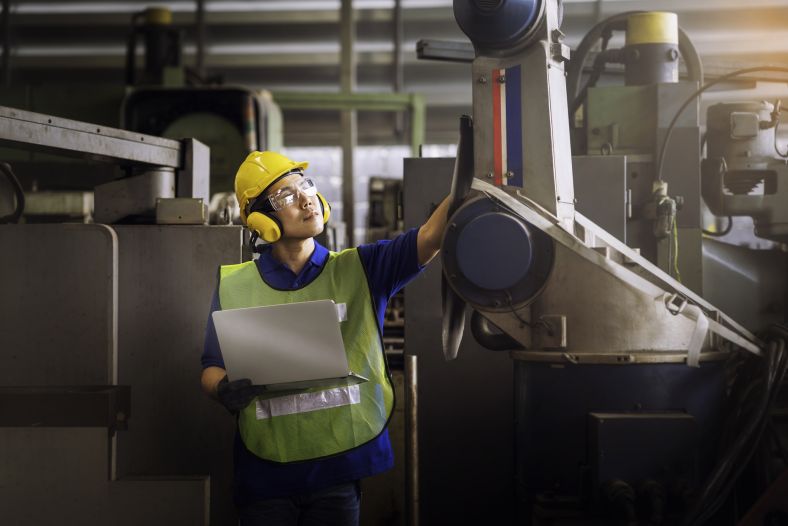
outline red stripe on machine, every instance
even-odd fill
[[[505,129],[502,126],[502,111],[503,109],[501,84],[498,79],[504,74],[503,70],[497,69],[492,69],[492,80],[490,83],[492,87],[493,109],[493,141],[494,165],[493,169],[494,173],[494,184],[498,186],[502,185],[503,161],[503,149]]]

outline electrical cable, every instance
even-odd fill
[[[775,403],[788,368],[788,355],[785,350],[788,328],[776,324],[771,330],[773,338],[769,343],[765,359],[754,362],[754,358],[748,357],[749,363],[760,365],[750,374],[742,374],[737,380],[739,392],[733,414],[729,413],[729,425],[725,426],[726,430],[739,430],[732,443],[728,445],[722,459],[704,485],[704,490],[682,522],[685,525],[701,525],[715,514],[735,489],[735,484],[750,461],[770,422],[771,411]],[[758,395],[755,409],[748,408],[749,400],[754,394]],[[748,417],[747,422],[739,422],[742,416]],[[731,434],[726,432],[723,438],[727,438]]]
[[[705,491],[697,501],[692,513],[688,517],[684,524],[701,524],[718,509],[732,489],[735,482],[748,462],[755,445],[759,438],[770,407],[771,396],[774,391],[775,373],[780,369],[784,375],[784,366],[778,367],[779,363],[784,356],[784,340],[770,342],[767,359],[760,363],[764,365],[766,381],[760,383],[765,385],[758,403],[759,410],[753,411],[747,411],[743,413],[753,415],[732,445],[728,447],[728,451],[705,486]],[[741,410],[749,394],[754,392],[751,384],[746,386],[739,404]],[[744,460],[739,458],[742,452],[751,451]],[[737,424],[738,418],[732,418],[730,422]],[[729,473],[735,468],[733,476]],[[760,369],[753,374],[759,374]],[[756,441],[751,441],[754,436]]]
[[[783,464],[783,468],[788,468],[788,447],[783,442],[782,437],[773,422],[769,426],[769,431],[771,435],[775,448],[777,451]]]
[[[673,255],[672,264],[674,272],[675,277],[677,281],[681,283],[681,275],[678,266],[678,257],[679,249],[678,238],[677,221],[675,215],[674,215],[672,223],[673,223],[672,234]]]
[[[753,458],[768,423],[771,411],[779,391],[779,386],[785,374],[785,368],[788,363],[785,356],[785,341],[779,339],[777,349],[773,356],[776,362],[770,365],[770,380],[767,392],[767,403],[764,408],[754,435],[745,448],[745,457],[736,461],[733,475],[728,477],[728,481],[720,491],[717,498],[703,511],[696,524],[703,524],[718,511],[732,491],[741,474]]]
[[[732,445],[729,452],[718,465],[715,471],[704,485],[704,489],[691,511],[682,524],[687,525],[700,525],[704,523],[706,518],[716,512],[715,504],[721,502],[719,488],[724,489],[727,484],[728,476],[735,465],[738,458],[757,429],[762,412],[768,401],[768,389],[764,389],[759,405],[762,409],[754,414]],[[769,349],[769,355],[773,357],[775,344],[771,342]]]
[[[506,295],[509,307],[511,312],[522,325],[522,326],[526,326],[532,329],[535,329],[539,326],[544,326],[549,336],[553,336],[554,335],[552,327],[549,323],[542,319],[540,319],[536,322],[530,322],[522,318],[517,312],[514,307],[512,297],[508,290],[503,290]]]
[[[783,158],[788,158],[788,149],[784,155],[779,149],[777,139],[778,141],[778,136],[780,120],[781,108],[781,100],[776,100],[773,115],[774,120],[775,118],[774,147],[775,151],[777,155]]]
[[[778,393],[782,377],[784,377],[785,360],[784,355],[784,342],[779,345],[778,353],[782,358],[778,361],[782,363],[772,368],[775,371],[782,371],[781,374],[772,379],[770,390],[771,394],[764,414],[761,420],[756,433],[745,450],[747,453],[746,457],[738,462],[735,473],[730,477],[728,482],[719,495],[716,502],[712,504],[712,509],[708,510],[704,513],[704,517],[709,517],[722,505],[743,472],[752,459],[757,449],[758,444],[760,444],[770,419],[770,414]]]
[[[673,259],[673,241],[672,236],[673,238],[672,227],[669,234],[668,245],[668,255],[667,262],[668,260],[667,271],[669,276],[673,278],[673,267],[672,263]],[[675,222],[675,217],[672,221]]]
[[[18,179],[13,172],[10,165],[4,162],[0,162],[0,171],[9,181],[14,189],[16,200],[16,208],[10,215],[0,216],[0,224],[11,223],[18,223],[24,211],[25,205],[25,199],[24,190]]]
[[[750,68],[740,69],[717,78],[705,84],[688,97],[675,114],[668,127],[663,141],[659,153],[656,172],[658,181],[663,181],[662,172],[666,150],[677,121],[683,112],[692,101],[708,89],[721,82],[747,73],[760,72],[767,72],[788,73],[788,68],[775,66],[759,66]]]

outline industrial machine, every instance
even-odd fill
[[[234,417],[204,394],[199,383],[205,327],[219,266],[249,261],[248,238],[239,224],[208,225],[207,204],[212,173],[209,147],[192,138],[177,140],[0,106],[0,144],[19,157],[29,151],[68,156],[85,171],[94,163],[118,169],[98,172],[124,176],[96,181],[89,213],[96,221],[29,223],[23,209],[36,200],[15,175],[15,161],[0,164],[0,271],[4,277],[0,305],[0,331],[3,335],[2,355],[6,363],[0,377],[0,484],[8,490],[0,493],[0,505],[7,523],[22,526],[44,524],[236,524],[237,519],[232,501]],[[401,515],[404,470],[400,469],[365,483],[366,520],[376,522]],[[400,405],[388,426],[398,457],[403,460],[405,404]],[[399,400],[409,387],[401,370],[409,366],[398,352],[392,375]],[[325,234],[331,247],[339,243],[336,226]]]
[[[711,106],[703,139],[696,98],[708,84],[691,43],[669,13],[626,13],[599,23],[571,56],[562,38],[560,0],[455,0],[455,16],[473,46],[420,46],[423,55],[443,50],[447,58],[472,60],[473,115],[461,118],[457,159],[406,159],[403,193],[405,228],[420,225],[452,186],[452,210],[440,257],[405,293],[405,353],[418,356],[418,394],[411,355],[405,357],[408,410],[407,439],[393,421],[391,431],[420,469],[407,472],[409,524],[727,524],[740,518],[747,525],[785,519],[785,466],[785,422],[776,411],[786,367],[785,331],[763,332],[772,323],[784,324],[787,285],[785,163],[778,139],[780,103],[748,102]],[[231,524],[232,418],[200,392],[198,359],[217,266],[248,260],[241,227],[206,225],[210,182],[226,177],[200,141],[179,138],[207,121],[219,139],[229,138],[225,161],[263,137],[260,111],[245,90],[226,90],[223,111],[204,116],[208,90],[136,90],[123,109],[127,130],[0,107],[0,144],[77,158],[68,175],[78,173],[95,190],[58,209],[108,224],[0,225],[0,271],[7,277],[0,300],[0,330],[6,339],[0,394],[1,507],[9,523],[154,524]],[[176,77],[178,37],[153,15],[131,40],[143,35],[154,52],[144,82],[165,83]],[[19,221],[24,203],[35,210],[36,197],[10,181],[20,163],[0,164],[0,223]],[[757,235],[774,249],[758,251],[726,242],[727,228],[711,230],[705,206],[725,225],[751,215]],[[624,86],[596,85],[607,63],[622,65]],[[582,87],[585,60],[598,40],[604,43]],[[628,32],[621,50],[606,49],[613,31]],[[387,493],[372,499],[378,507],[399,507]],[[50,163],[45,171],[51,182],[65,174]],[[97,162],[117,170],[89,171],[84,161]],[[680,79],[679,57],[686,63],[687,76]]]
[[[230,491],[233,429],[231,416],[203,395],[199,387],[199,358],[217,267],[246,260],[241,226],[208,226],[206,214],[210,172],[209,149],[195,139],[174,140],[0,106],[0,141],[5,147],[71,156],[87,166],[94,163],[120,167],[127,177],[100,182],[94,190],[96,223],[0,224],[0,269],[4,277],[0,305],[4,366],[0,386],[0,449],[3,458],[1,506],[9,524],[215,524],[232,523],[234,514]],[[17,223],[25,195],[17,181],[17,198],[0,202],[3,223]],[[3,180],[14,179],[12,164],[3,164]]]
[[[173,24],[171,10],[155,6],[133,14],[126,44],[125,84],[95,83],[83,84],[77,79],[51,84],[6,86],[0,95],[0,105],[96,124],[96,128],[118,128],[178,141],[192,136],[211,149],[209,201],[212,224],[226,224],[238,219],[237,204],[232,196],[232,183],[238,159],[255,150],[281,148],[282,128],[281,111],[268,92],[237,86],[221,85],[221,78],[208,77],[183,63],[183,26]],[[93,219],[93,187],[120,175],[110,163],[85,165],[64,157],[38,153],[24,153],[6,148],[1,152],[4,160],[13,164],[15,172],[29,193],[25,220],[42,222],[58,220]],[[144,52],[144,60],[137,60],[138,47]],[[50,163],[49,170],[41,170],[42,163]]]
[[[567,69],[567,90],[572,138],[574,178],[578,191],[578,209],[631,247],[637,247],[644,257],[697,293],[702,294],[701,202],[698,182],[701,151],[701,137],[698,110],[699,100],[693,97],[674,126],[668,126],[678,107],[704,83],[703,66],[691,41],[678,25],[676,15],[671,13],[623,13],[599,22],[581,41]],[[598,86],[598,80],[609,63],[623,65],[624,85]],[[581,86],[584,65],[593,47],[600,40],[602,49],[596,54],[588,80]],[[614,31],[626,32],[625,46],[619,50],[607,47]],[[611,209],[604,215],[593,201],[616,194]],[[660,164],[659,152],[669,132],[672,136],[664,163]],[[679,58],[683,58],[687,72],[685,79],[679,79]]]
[[[252,151],[267,148],[280,149],[282,129],[281,113],[268,92],[252,90],[236,86],[222,86],[221,78],[206,78],[203,66],[205,41],[204,22],[198,23],[198,53],[196,69],[186,66],[182,59],[182,30],[172,25],[172,12],[167,8],[153,7],[134,14],[126,52],[126,84],[129,89],[121,104],[121,128],[177,140],[187,136],[195,136],[211,148],[211,196],[220,193],[231,194],[237,160]],[[141,40],[146,57],[140,72],[136,60],[136,50]]]
[[[511,377],[495,358],[496,376],[475,394],[481,401],[494,399],[492,386],[513,380],[514,444],[499,436],[498,448],[512,448],[514,467],[512,522],[528,524],[718,524],[750,507],[776,476],[769,472],[751,496],[731,504],[731,488],[757,450],[775,455],[761,440],[786,370],[785,329],[759,338],[750,331],[764,329],[764,322],[746,327],[702,296],[711,289],[703,275],[700,194],[701,139],[696,110],[683,112],[705,86],[699,62],[686,36],[679,32],[674,14],[640,13],[617,16],[613,28],[628,28],[626,48],[597,54],[594,71],[583,92],[573,93],[571,66],[569,104],[565,77],[570,56],[561,31],[560,0],[485,1],[467,0],[453,3],[457,23],[473,44],[473,115],[460,120],[460,140],[452,177],[450,217],[442,248],[443,348],[447,360],[457,359],[467,325],[483,348],[507,352],[514,369]],[[713,165],[704,164],[704,193],[719,199],[708,207],[720,215],[750,213],[770,225],[772,236],[780,235],[781,219],[772,206],[780,159],[764,160],[765,144],[775,136],[760,138],[759,147],[721,141],[710,126],[708,138]],[[619,88],[594,88],[594,77],[605,62],[624,63],[626,85]],[[741,138],[756,142],[755,128],[770,130],[766,108],[757,116],[717,117],[718,126],[748,123]],[[764,179],[768,197],[721,196],[723,184],[740,188]],[[427,329],[428,321],[407,323],[411,306],[425,300],[418,291],[412,303],[406,295],[406,335]],[[419,502],[431,521],[443,515],[428,508],[430,497],[440,491],[428,487]],[[421,52],[443,50],[456,61],[459,47],[420,44]],[[689,81],[677,83],[679,53],[688,64]],[[431,380],[422,356],[428,349],[418,348],[421,385]],[[579,106],[584,106],[585,126],[571,138]],[[437,402],[422,396],[420,406],[449,407],[451,398]],[[454,497],[470,500],[473,494],[454,484]],[[675,127],[674,141],[687,156],[664,146]],[[602,23],[589,34],[594,41],[611,28]],[[785,309],[781,305],[770,321],[785,322]],[[485,360],[474,352],[475,369],[482,369]],[[492,406],[500,421],[512,416]],[[445,380],[458,370],[444,365]],[[752,162],[737,154],[752,149]],[[599,216],[612,233],[593,222]],[[406,169],[406,216],[409,177]],[[725,157],[738,162],[730,169]]]
[[[774,104],[763,102],[752,102],[717,104],[708,108],[707,131],[708,153],[702,164],[702,184],[704,200],[715,215],[729,218],[730,224],[733,216],[751,216],[755,222],[754,232],[757,236],[783,243],[788,242],[788,211],[784,205],[788,199],[788,152],[782,153],[777,142],[777,132],[780,118],[781,104],[779,100]],[[762,185],[762,191],[757,195],[750,195],[758,185]]]

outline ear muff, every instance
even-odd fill
[[[320,192],[317,192],[317,196],[320,204],[323,218],[323,224],[326,224],[328,221],[330,216],[331,208],[330,204],[328,202]]]
[[[269,243],[277,242],[282,237],[283,228],[280,220],[273,215],[265,212],[256,211],[249,214],[246,220],[247,225],[249,229],[258,234],[260,238]],[[318,192],[317,194],[320,205],[324,225],[328,222],[330,215],[331,207],[327,200]]]
[[[273,243],[280,239],[282,232],[282,227],[281,223],[277,218],[270,214],[256,211],[249,214],[246,220],[247,225],[249,229],[258,234],[260,238],[269,243]]]

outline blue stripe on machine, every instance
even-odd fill
[[[508,170],[513,174],[508,181],[508,185],[522,187],[523,183],[522,119],[521,102],[522,95],[521,88],[521,67],[517,65],[506,69],[505,82],[506,107],[507,165]]]

